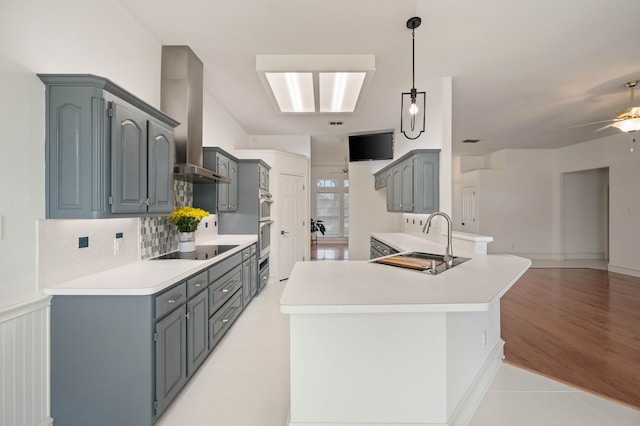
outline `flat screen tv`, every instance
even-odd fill
[[[393,132],[384,132],[382,133],[355,135],[349,136],[349,162],[376,160],[382,160],[393,159]]]

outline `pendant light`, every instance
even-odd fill
[[[407,139],[414,140],[418,138],[425,130],[426,100],[426,93],[417,91],[415,87],[415,28],[419,27],[421,23],[421,17],[413,17],[408,20],[406,25],[412,32],[412,87],[410,92],[403,92],[401,102],[401,131]]]

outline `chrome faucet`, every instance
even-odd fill
[[[423,233],[427,234],[430,228],[432,219],[436,216],[441,216],[445,218],[447,222],[447,232],[448,238],[446,250],[446,253],[443,259],[448,267],[453,267],[453,262],[452,237],[452,222],[450,217],[446,213],[442,212],[433,212],[428,218],[423,228]]]

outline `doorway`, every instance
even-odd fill
[[[288,278],[296,261],[304,260],[303,230],[306,218],[303,217],[304,184],[304,180],[303,176],[281,173],[279,175],[278,188],[280,188],[280,195],[278,200],[279,210],[279,225],[277,229],[279,233],[279,258],[278,279],[283,280]]]
[[[564,260],[588,260],[597,259],[608,260],[609,256],[609,168],[600,168],[575,172],[563,173],[562,178],[562,256]]]

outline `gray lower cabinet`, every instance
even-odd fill
[[[245,308],[255,295],[257,291],[257,264],[256,245],[251,246],[243,251],[242,276],[243,306]]]
[[[53,296],[51,304],[51,410],[55,424],[70,426],[151,426],[158,420],[237,318],[250,299],[244,299],[242,274],[244,264],[249,265],[248,278],[256,271],[256,251],[254,245],[246,249],[250,259],[243,262],[242,252],[230,256],[155,295],[145,296]],[[255,294],[257,276],[253,275],[253,282],[249,282],[249,293]]]
[[[174,151],[173,129],[177,122],[108,80],[94,75],[39,74],[46,87],[46,136],[45,140],[46,182],[46,217],[57,219],[105,218],[169,214],[173,208],[173,173]]]
[[[154,336],[155,344],[155,357],[156,361],[155,370],[156,383],[155,387],[154,416],[162,414],[187,382],[187,336],[185,307],[183,303],[179,308],[163,319],[156,323]]]
[[[398,251],[374,238],[370,238],[370,259],[378,258],[384,256],[389,256],[387,255],[398,253]]]
[[[387,211],[392,212],[421,213],[432,213],[438,210],[439,202],[439,150],[413,150],[374,174],[375,190],[387,187]]]

